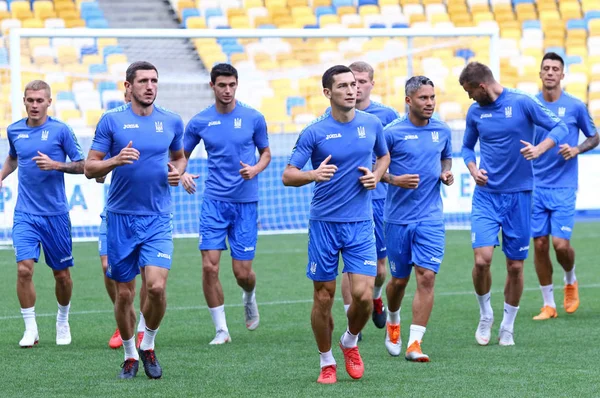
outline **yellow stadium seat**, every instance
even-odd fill
[[[57,16],[56,12],[52,9],[51,10],[47,10],[41,9],[43,10],[35,11],[34,13],[34,17],[40,19],[44,21],[49,18],[56,18]]]
[[[59,64],[63,65],[78,62],[79,60],[79,54],[77,50],[73,47],[69,46],[61,46],[57,48],[57,60]]]
[[[73,19],[77,19],[81,16],[80,15],[79,11],[72,9],[68,9],[64,10],[56,10],[57,12],[58,17],[59,17],[65,20]]]
[[[293,21],[303,27],[307,25],[316,25],[317,23],[317,19],[315,15],[305,15],[297,18]]]
[[[592,36],[600,36],[600,19],[593,19],[588,22],[589,35]]]
[[[430,15],[430,21],[432,24],[436,24],[442,22],[449,22],[450,20],[448,14],[444,14],[440,13],[438,14],[434,14]]]
[[[573,47],[567,47],[567,55],[570,56],[579,56],[583,58],[587,58],[588,51],[586,46],[575,46]]]
[[[294,24],[294,22],[293,18],[289,15],[279,15],[273,18],[273,23],[277,26],[290,25]]]
[[[366,15],[376,15],[380,13],[379,7],[375,5],[366,5],[359,7],[358,11],[359,15],[363,16]]]
[[[54,9],[54,4],[52,1],[48,1],[42,0],[44,1],[34,1],[33,4],[33,9],[34,13],[43,10],[49,10],[53,11]]]
[[[87,54],[82,56],[81,61],[82,65],[100,64],[104,63],[104,60],[102,56],[98,54]]]
[[[287,0],[265,0],[265,7],[269,9],[269,8],[274,7],[287,7]]]
[[[489,7],[487,3],[485,4],[477,3],[479,4],[473,4],[470,8],[471,13],[474,14],[484,12],[488,12],[490,11]]]
[[[186,22],[187,28],[192,29],[202,29],[206,28],[206,22],[205,18],[198,16],[187,17]]]
[[[65,27],[68,28],[75,28],[86,27],[86,25],[85,21],[79,18],[75,19],[66,19],[65,22]]]
[[[97,44],[98,49],[101,50],[105,47],[107,46],[111,46],[118,45],[118,40],[115,38],[98,38],[96,42]]]
[[[261,17],[257,17],[254,19],[254,23],[255,27],[259,27],[262,25],[269,25],[273,23],[272,18],[269,16],[259,16]]]
[[[75,4],[72,2],[69,1],[65,2],[55,3],[54,6],[55,11],[60,15],[60,12],[65,11],[77,11]]]
[[[559,14],[558,11],[541,11],[539,15],[539,19],[542,23],[549,21],[558,21],[561,19]]]
[[[582,16],[581,10],[579,8],[575,9],[569,9],[561,10],[560,14],[563,20],[566,21],[573,19],[580,19]]]
[[[105,63],[108,65],[112,65],[122,63],[128,63],[127,55],[123,54],[111,54],[107,56],[106,57]]]
[[[337,13],[340,17],[344,15],[353,14],[354,14],[357,12],[356,7],[352,6],[340,6],[342,7],[338,7],[336,11]]]
[[[99,120],[103,114],[105,112],[101,109],[90,109],[85,112],[85,114],[86,124],[91,127],[92,127],[96,126]]]
[[[59,119],[60,119],[66,122],[71,119],[76,119],[81,118],[81,113],[79,110],[75,109],[66,109],[59,112]]]
[[[409,16],[409,21],[411,25],[420,22],[426,22],[427,20],[425,15],[423,14],[413,14]]]
[[[516,19],[521,22],[529,20],[537,20],[538,18],[538,14],[534,11],[523,11],[516,14]]]
[[[232,17],[229,21],[231,28],[236,29],[248,29],[251,27],[249,19],[246,15],[239,15],[241,16],[236,16]]]
[[[304,6],[308,6],[308,0],[288,0],[287,3],[288,7],[292,8],[297,7]]]
[[[23,21],[22,27],[25,28],[44,28],[44,23],[42,20],[35,18],[31,18]]]
[[[243,8],[248,9],[250,8],[263,7],[263,4],[264,5],[262,0],[244,0],[243,3]]]
[[[313,9],[311,7],[305,6],[298,6],[300,7],[295,7],[291,8],[291,16],[295,19],[302,16],[310,15],[314,15]]]
[[[479,24],[480,22],[487,21],[493,21],[494,17],[492,13],[490,12],[481,12],[473,15],[473,20],[475,24]]]
[[[324,6],[331,6],[331,0],[313,0],[311,4],[312,4],[313,8]]]
[[[379,0],[378,4],[381,6],[386,5],[396,5],[400,4],[399,0]]]
[[[227,11],[227,16],[229,20],[233,17],[238,16],[243,16],[247,15],[247,10],[243,8],[228,8]]]
[[[322,15],[319,19],[319,25],[321,26],[325,26],[331,24],[338,24],[340,23],[340,19],[338,15],[330,14],[326,14],[328,15]]]

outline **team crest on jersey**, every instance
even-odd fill
[[[42,141],[46,141],[48,140],[49,132],[48,130],[43,130],[42,132],[41,139]]]
[[[358,138],[366,138],[366,134],[364,126],[359,126],[358,128],[357,126]]]
[[[159,121],[156,121],[155,124],[155,128],[157,133],[162,133],[163,131],[163,123]]]
[[[234,128],[236,129],[240,129],[242,126],[242,119],[240,118],[235,118],[234,121]]]
[[[512,107],[510,106],[506,107],[505,108],[505,118],[511,118],[512,116]]]
[[[564,107],[559,107],[557,112],[559,117],[564,117],[566,112],[566,108]]]
[[[435,131],[433,131],[432,133],[431,131],[432,142],[437,143],[439,142],[439,132]]]

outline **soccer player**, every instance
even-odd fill
[[[33,282],[34,263],[38,262],[41,246],[44,251],[46,264],[52,269],[55,280],[55,291],[58,303],[58,311],[56,323],[56,345],[67,345],[71,343],[70,325],[68,321],[73,282],[69,270],[73,265],[71,227],[68,204],[65,192],[64,174],[82,174],[84,169],[84,156],[72,129],[64,123],[48,115],[47,111],[52,102],[50,86],[45,81],[35,80],[26,85],[23,100],[28,116],[8,126],[7,132],[10,149],[1,171],[0,187],[3,180],[18,168],[18,196],[14,214],[14,222],[12,235],[17,264],[17,293],[25,325],[25,332],[19,343],[20,347],[31,347],[38,343],[39,337],[35,314],[36,293]],[[67,155],[72,162],[65,163]]]
[[[259,325],[259,314],[255,296],[256,276],[252,268],[258,234],[258,176],[268,165],[271,159],[266,122],[263,114],[234,98],[239,81],[237,70],[229,64],[217,64],[212,68],[210,86],[215,94],[215,104],[205,109],[191,119],[186,128],[184,143],[185,156],[189,157],[202,139],[208,155],[208,172],[200,218],[200,237],[199,248],[202,258],[202,284],[205,298],[217,333],[210,344],[215,345],[231,342],[225,315],[223,290],[219,278],[221,250],[227,250],[226,239],[228,239],[231,250],[233,272],[238,284],[242,289],[242,299],[245,310],[245,323],[248,330],[255,330]],[[196,186],[194,179],[199,176],[185,173],[181,181],[188,193],[194,194]],[[257,149],[260,155],[257,162],[256,157]]]
[[[323,93],[330,100],[331,110],[308,125],[300,134],[282,178],[285,186],[302,186],[315,181],[314,194],[311,205],[309,229],[307,277],[314,283],[314,302],[311,317],[312,327],[320,354],[321,371],[317,383],[329,384],[337,382],[336,363],[331,350],[333,326],[332,307],[334,301],[339,258],[341,252],[344,263],[343,273],[349,273],[352,300],[347,315],[348,326],[339,342],[345,359],[347,372],[354,379],[362,378],[364,371],[364,365],[357,346],[358,336],[371,315],[374,280],[377,273],[377,257],[374,231],[371,192],[377,185],[389,164],[389,156],[386,146],[381,123],[377,117],[355,109],[356,99],[356,80],[351,70],[347,66],[337,65],[327,70],[322,77]],[[301,171],[309,159],[314,170]],[[373,171],[372,155],[374,151],[377,157],[376,165]]]
[[[568,131],[565,124],[533,97],[512,89],[505,88],[496,82],[490,69],[481,63],[471,62],[461,72],[459,82],[470,98],[476,101],[468,110],[462,152],[462,156],[476,185],[473,197],[471,220],[471,238],[474,251],[474,266],[472,274],[475,291],[480,305],[480,320],[474,337],[479,345],[489,344],[494,317],[490,301],[491,275],[490,269],[494,248],[499,245],[498,234],[502,228],[502,248],[506,258],[507,274],[504,293],[504,314],[499,333],[499,344],[503,346],[514,345],[513,330],[523,288],[523,262],[527,258],[531,231],[531,192],[533,188],[533,169],[531,160],[538,158],[565,137]],[[534,138],[534,126],[539,126],[549,130],[548,136],[536,145],[531,144]],[[480,165],[477,165],[474,149],[478,139],[480,144]]]
[[[154,104],[158,87],[158,72],[152,64],[140,60],[130,65],[126,72],[125,88],[131,92],[131,103],[106,112],[99,121],[86,164],[85,173],[88,178],[97,178],[113,172],[106,208],[107,224],[107,249],[108,261],[107,276],[116,282],[115,316],[123,341],[125,359],[119,377],[128,379],[136,377],[140,356],[148,378],[161,378],[162,370],[154,352],[154,340],[166,309],[166,283],[173,253],[172,228],[172,206],[169,186],[177,186],[187,164],[183,150],[183,124],[181,117]],[[136,318],[133,303],[135,292],[135,277],[140,271],[140,267],[144,268],[147,290],[147,298],[142,311],[147,324],[138,354],[135,347],[134,327]]]
[[[98,246],[100,259],[103,272],[105,287],[110,298],[114,306],[116,295],[116,286],[114,280],[106,276],[106,272],[108,267],[107,248],[107,242],[106,209],[100,214],[101,220]],[[139,320],[137,328],[137,340],[136,347],[138,348],[142,341],[145,328],[145,320],[141,309],[139,315]],[[122,340],[118,326],[109,341],[109,348],[117,349],[122,346]],[[140,300],[140,308],[144,307],[146,296],[146,288],[143,268],[140,268],[140,274],[142,279],[142,283],[139,294]],[[131,96],[129,91],[125,89],[124,96],[125,103],[131,102]],[[97,183],[104,183],[106,176],[96,178]]]
[[[390,171],[384,175],[384,179],[389,185],[385,209],[385,232],[392,276],[386,287],[388,306],[385,345],[391,356],[400,355],[402,345],[400,335],[400,306],[414,266],[417,286],[412,306],[413,316],[405,358],[410,361],[429,362],[429,356],[422,352],[421,344],[432,309],[434,300],[434,282],[444,256],[445,232],[440,184],[451,185],[454,180],[451,169],[452,159],[451,131],[446,124],[432,117],[435,109],[435,93],[433,81],[424,76],[410,77],[405,86],[406,102],[409,110],[407,117],[399,118],[384,128],[384,132],[391,158]]]
[[[387,255],[384,234],[384,223],[383,216],[387,184],[377,184],[377,188],[371,192],[376,241],[377,257],[377,272],[373,292],[373,305],[372,320],[377,328],[384,328],[386,324],[386,317],[385,306],[381,298],[384,283],[386,276],[386,259]],[[356,103],[356,109],[375,115],[379,118],[383,126],[385,126],[400,116],[396,110],[383,104],[371,100],[370,95],[374,85],[374,69],[366,62],[356,61],[349,66],[355,77],[357,86]],[[346,314],[350,306],[351,299],[349,274],[342,274],[342,295]],[[373,164],[377,158],[373,155]]]
[[[537,97],[545,106],[561,118],[570,130],[567,138],[547,155],[533,161],[535,190],[533,196],[532,235],[534,239],[534,261],[544,303],[540,314],[532,319],[537,320],[544,320],[558,317],[554,299],[552,277],[553,269],[549,254],[549,234],[551,237],[557,260],[564,270],[564,308],[567,313],[574,313],[579,305],[578,284],[575,275],[575,254],[570,242],[574,222],[576,194],[578,183],[578,166],[577,155],[590,150],[598,145],[600,137],[584,103],[562,90],[560,81],[564,78],[564,61],[558,54],[551,52],[543,56],[540,73],[543,89]],[[549,135],[548,129],[536,128],[535,144],[542,141]],[[580,129],[587,138],[578,146]]]

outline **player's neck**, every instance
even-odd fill
[[[135,101],[131,101],[131,109],[133,113],[139,116],[148,116],[152,114],[154,107],[154,105],[152,104],[148,106],[143,106]]]
[[[429,119],[422,119],[418,118],[413,114],[409,111],[408,116],[409,121],[415,126],[418,127],[423,127],[428,125],[429,123]]]
[[[360,102],[357,102],[355,108],[359,110],[363,111],[369,107],[371,103],[370,97]]]
[[[494,82],[494,83],[490,85],[490,91],[488,92],[491,102],[493,102],[497,100],[504,90],[503,86],[496,82]]]
[[[551,103],[557,101],[560,97],[562,93],[562,90],[559,84],[555,87],[550,89],[546,89],[545,86],[542,91],[543,97],[545,101]]]
[[[222,114],[226,114],[230,113],[234,110],[236,106],[237,100],[236,101],[235,99],[230,102],[226,104],[218,101],[215,102],[215,107],[218,113]]]
[[[30,127],[38,127],[46,123],[48,117],[47,115],[43,117],[36,121],[31,120],[33,119],[27,118],[26,123],[27,126]]]
[[[331,110],[331,115],[333,119],[340,123],[347,123],[353,120],[355,116],[355,108],[351,108],[350,110],[345,110],[339,109],[332,105]]]

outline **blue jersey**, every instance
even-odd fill
[[[338,167],[330,181],[315,183],[309,219],[314,220],[334,222],[353,222],[373,220],[370,192],[362,186],[359,179],[363,174],[357,167],[372,168],[372,153],[375,152],[378,157],[386,155],[388,152],[383,134],[383,128],[378,118],[365,112],[356,110],[354,119],[347,123],[341,123],[337,121],[327,112],[307,126],[300,134],[290,157],[289,164],[302,170],[310,158],[313,169],[317,169],[322,162],[331,154],[332,158],[328,163]]]
[[[83,161],[84,156],[72,129],[66,124],[52,117],[48,117],[46,122],[42,125],[37,127],[27,127],[27,117],[10,125],[7,130],[9,145],[9,156],[18,159],[18,196],[15,210],[31,214],[49,216],[64,214],[70,212],[65,192],[64,173],[59,171],[45,171],[40,169],[32,158],[39,156],[38,151],[46,155],[54,161],[65,162],[67,155],[72,162]]]
[[[572,147],[577,146],[579,138],[579,130],[583,132],[586,137],[593,137],[597,132],[593,120],[583,102],[563,91],[559,99],[554,102],[545,102],[542,92],[536,96],[540,102],[557,115],[566,125],[569,131],[567,137],[558,144],[567,144]],[[544,155],[533,161],[535,181],[536,186],[552,188],[578,188],[578,162],[577,157],[566,162],[561,154],[558,146],[551,149]],[[535,144],[540,143],[549,136],[549,130],[536,126],[535,135]]]
[[[443,207],[440,189],[442,168],[440,160],[452,158],[451,131],[446,124],[437,119],[431,118],[427,126],[420,127],[414,126],[407,116],[398,119],[385,127],[384,132],[391,158],[389,170],[392,175],[418,174],[420,179],[417,189],[407,189],[390,185],[388,190],[384,214],[384,218],[387,223],[402,224],[432,220],[443,220]]]
[[[492,104],[481,106],[475,102],[469,109],[466,119],[466,128],[463,140],[462,155],[466,165],[476,161],[474,149],[478,139],[480,143],[480,163],[479,168],[487,171],[488,181],[485,186],[476,188],[491,192],[504,193],[527,191],[533,190],[533,170],[532,163],[524,158],[520,152],[524,146],[520,141],[534,142],[534,126],[540,126],[550,130],[548,135],[556,144],[566,136],[568,132],[565,124],[534,97],[513,89],[504,88],[502,92]],[[546,153],[541,156],[552,156]]]
[[[362,111],[369,113],[378,117],[384,127],[396,119],[400,117],[399,113],[393,108],[387,106],[378,102],[372,101],[371,102],[368,107]],[[381,199],[385,199],[387,192],[387,184],[383,183],[378,183],[376,188],[371,195],[373,200]],[[373,165],[376,161],[376,157],[373,153]]]
[[[107,111],[101,118],[97,126],[91,149],[114,157],[132,141],[132,147],[140,152],[139,159],[132,164],[116,167],[113,171],[107,202],[106,210],[114,213],[138,215],[153,215],[168,214],[172,212],[171,196],[168,181],[168,173],[169,151],[180,151],[183,146],[183,123],[180,116],[165,109],[155,105],[151,114],[147,116],[139,116],[132,111],[129,103],[120,107]]]
[[[206,108],[191,119],[186,127],[184,143],[185,151],[191,153],[202,139],[208,155],[208,174],[205,187],[205,197],[216,200],[241,203],[258,201],[258,175],[250,180],[244,180],[238,171],[242,168],[240,161],[251,166],[257,164],[256,149],[261,150],[269,146],[266,121],[262,113],[237,100],[233,111],[227,114],[222,114],[217,111],[215,105]]]

